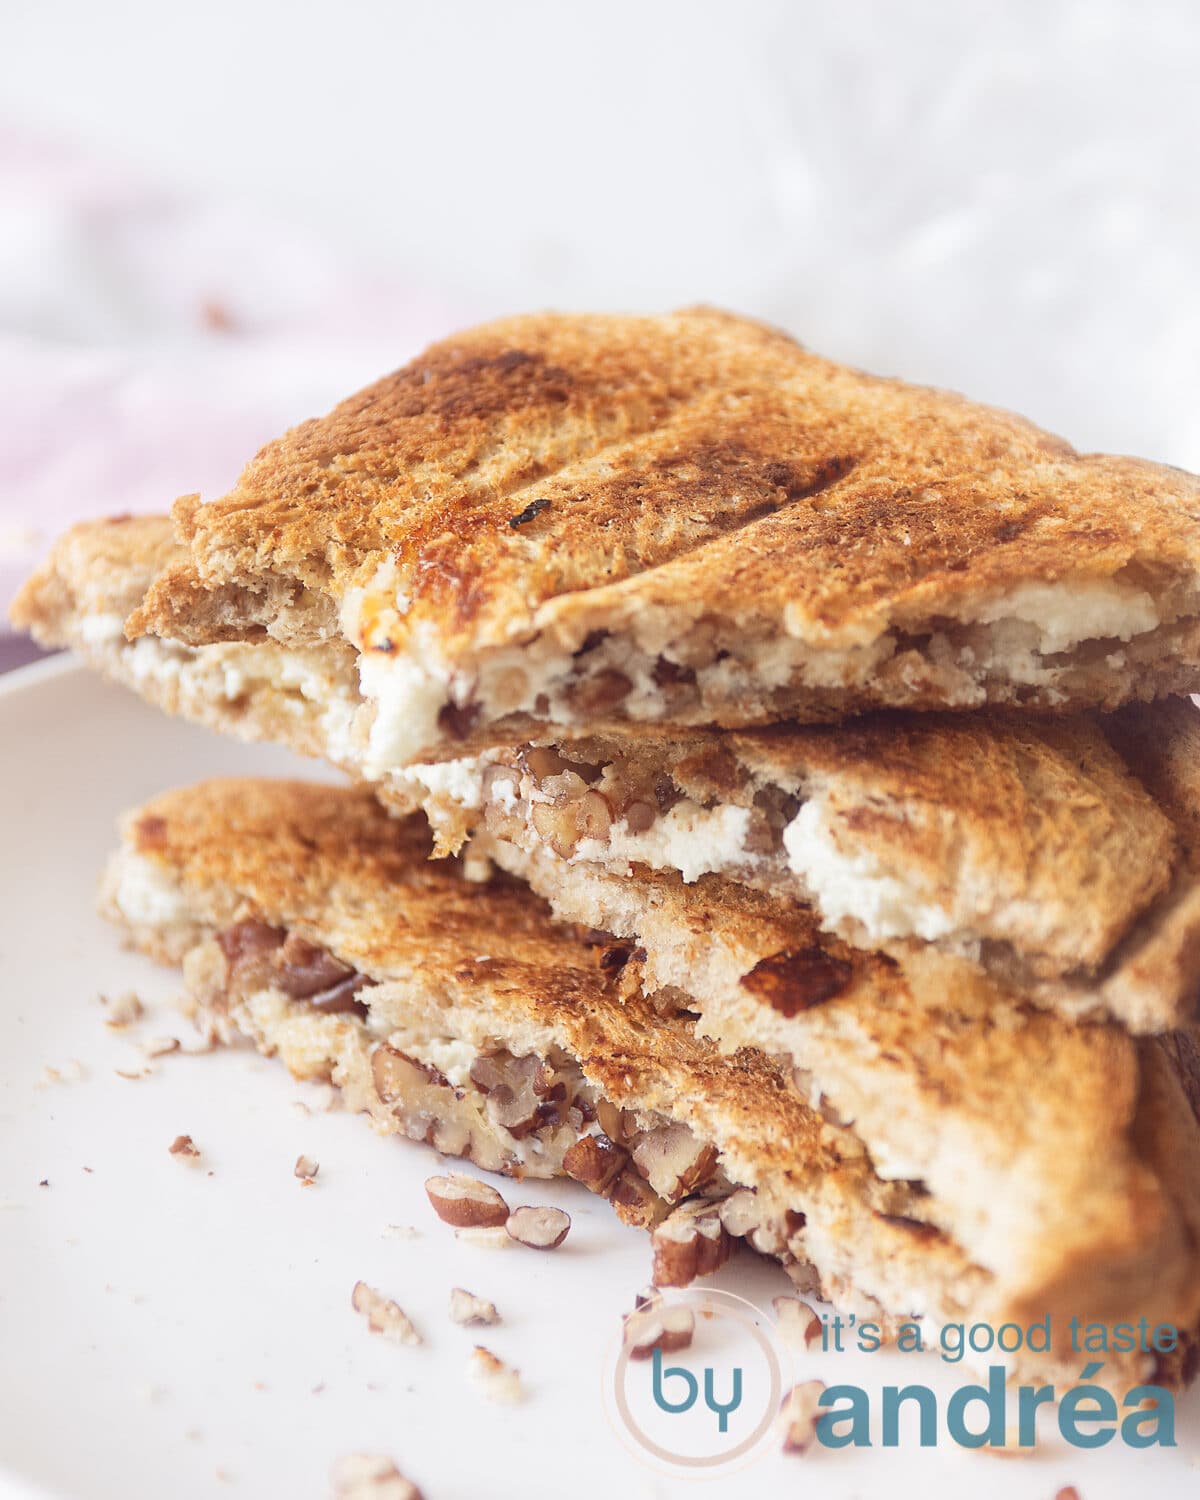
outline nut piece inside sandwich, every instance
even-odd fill
[[[713,1273],[728,1259],[732,1248],[729,1236],[721,1220],[719,1201],[691,1199],[678,1206],[652,1232],[653,1261],[652,1279],[655,1286],[683,1287],[698,1277]]]
[[[311,943],[295,932],[276,928],[255,919],[246,919],[216,935],[230,968],[230,984],[244,991],[270,986],[297,1000],[304,1000],[315,1009],[331,1013],[349,1013],[365,1018],[367,1008],[356,996],[371,982],[321,947]]]

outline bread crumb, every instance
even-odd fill
[[[87,1071],[82,1063],[77,1059],[71,1059],[66,1063],[58,1067],[50,1065],[44,1066],[35,1087],[44,1088],[60,1084],[70,1084],[82,1081],[87,1077]]]
[[[108,1012],[105,1022],[106,1026],[114,1030],[122,1030],[142,1019],[146,1009],[137,994],[132,991],[127,991],[115,997],[110,998],[102,994],[97,997]]]
[[[466,1226],[455,1229],[454,1233],[457,1240],[482,1248],[493,1249],[504,1249],[513,1247],[516,1243],[503,1226]]]

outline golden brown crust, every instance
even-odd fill
[[[632,725],[619,733],[586,736],[563,744],[565,754],[584,763],[622,762],[649,784],[662,772],[698,803],[748,803],[760,786],[781,788],[819,806],[821,825],[848,863],[860,859],[905,883],[912,903],[950,911],[957,881],[975,888],[985,941],[1012,945],[1021,979],[1073,978],[1086,983],[1102,972],[1107,957],[1142,912],[1171,886],[1177,860],[1172,818],[1182,811],[1175,797],[1164,814],[1094,723],[1083,717],[1058,720],[989,713],[958,715],[881,712],[836,726],[795,725],[721,734]],[[1153,735],[1160,724],[1159,709],[1140,705],[1130,711]],[[1183,730],[1177,715],[1162,713],[1160,735],[1168,741]],[[1171,1025],[1178,1003],[1163,1004],[1159,1020]]]
[[[682,962],[710,980],[732,949],[739,964],[785,954],[789,961],[748,1005],[753,1042],[797,1055],[838,1111],[851,1115],[882,1176],[924,1176],[943,1220],[972,1256],[992,1269],[1008,1300],[1045,1307],[1046,1288],[1055,1288],[1056,1309],[1076,1310],[1083,1299],[1099,1318],[1142,1308],[1189,1326],[1200,1307],[1194,1201],[1164,1175],[1162,1152],[1194,1163],[1200,1128],[1186,1116],[1175,1065],[1164,1049],[1154,1050],[1154,1078],[1136,1044],[1113,1027],[1074,1028],[1013,1006],[944,958],[926,956],[912,969],[847,948],[818,934],[799,912],[780,919],[754,892],[707,890],[704,904],[677,901],[666,881],[648,893],[679,935]],[[568,1026],[573,1051],[617,1072],[630,1060],[671,1087],[711,1090],[714,1109],[737,1111],[753,1147],[781,1166],[802,1142],[819,1151],[812,1114],[778,1083],[750,1085],[753,1070],[728,1072],[689,1036],[686,1023],[661,1023],[643,1003],[600,993],[591,960],[519,886],[501,880],[483,887],[462,882],[452,861],[427,862],[427,836],[418,823],[391,821],[365,792],[295,784],[226,782],[166,794],[131,816],[125,834],[129,848],[161,866],[215,925],[250,911],[321,944],[369,975],[487,986],[501,1033],[518,1018]],[[1171,1135],[1165,1136],[1159,1097],[1168,1099]]]
[[[986,967],[1020,985],[1038,984],[1042,1002],[1070,1010],[1104,1007],[1138,1029],[1170,1027],[1192,1010],[1200,978],[1200,906],[1191,869],[1178,869],[1173,824],[1194,841],[1200,788],[1170,784],[1157,764],[1167,757],[1177,779],[1199,764],[1200,713],[1189,703],[1134,707],[1102,726],[1084,718],[1036,719],[1011,715],[877,714],[839,726],[790,726],[721,734],[633,724],[573,740],[564,748],[577,761],[622,764],[630,778],[652,787],[663,773],[696,802],[749,806],[764,787],[805,799],[846,863],[863,860],[882,877],[903,882],[909,911],[921,907],[947,926],[946,946],[980,945]],[[165,517],[84,523],[65,535],[19,597],[15,612],[45,645],[73,645],[92,664],[167,710],[245,738],[276,739],[305,754],[321,754],[363,777],[366,725],[352,653],[339,642],[286,646],[271,640],[190,648],[150,638],[127,643],[118,623],[141,599],[149,579],[180,554]],[[438,826],[440,850],[458,845],[481,815],[478,807],[460,811],[400,774],[378,783],[389,805],[406,812],[420,801]],[[780,899],[821,898],[781,864],[758,883]],[[884,939],[852,916],[837,921],[837,931],[868,948]],[[1145,767],[1161,808],[1129,773],[1110,741]],[[520,763],[517,751],[494,751],[490,758]],[[733,877],[756,882],[750,867]]]
[[[203,506],[189,496],[175,516],[192,558],[154,589],[133,626],[197,643],[264,629],[281,607],[342,600],[395,564],[362,630],[382,651],[426,650],[431,639],[449,674],[474,672],[491,652],[539,639],[569,656],[598,631],[676,641],[715,626],[745,640],[790,637],[820,652],[892,638],[894,655],[857,683],[827,672],[777,688],[715,685],[684,711],[688,722],[752,723],[780,717],[831,717],[877,704],[961,707],[987,700],[1115,707],[1122,700],[1200,686],[1200,485],[1188,474],[1132,459],[1084,455],[1018,418],[944,393],[865,375],[811,355],[781,333],[705,308],[658,318],[544,316],[513,319],[462,333],[262,450],[228,496]],[[992,618],[989,609],[1026,584],[1070,587],[1114,581],[1154,606],[1162,632],[1135,622],[1133,647],[1051,656],[1053,683],[1025,680],[1010,660],[966,668],[928,643],[951,622]],[[496,742],[537,722],[528,706],[493,725]],[[407,597],[407,612],[372,629],[397,588]],[[481,729],[502,712],[498,699],[475,723]],[[1103,622],[1085,638],[1116,633]]]
[[[165,567],[187,555],[176,542],[169,517],[124,515],[79,523],[57,539],[49,557],[25,582],[10,606],[10,620],[19,629],[28,631],[42,644],[55,647],[67,644],[66,636],[85,622],[117,614],[122,621],[141,601],[152,582]]]
[[[782,909],[759,893],[710,876],[687,888],[675,876],[639,870],[625,880],[592,876],[572,881],[542,860],[492,841],[484,846],[501,865],[527,879],[566,918],[613,931],[645,949],[645,984],[677,989],[699,1014],[698,1028],[730,1049],[750,1045],[787,1053],[815,1079],[839,1115],[853,1121],[881,1171],[919,1177],[948,1205],[955,1234],[973,1248],[995,1244],[993,1214],[1002,1202],[1012,1228],[1004,1256],[1068,1294],[1075,1274],[1086,1275],[1096,1254],[1116,1271],[1110,1294],[1172,1283],[1183,1301],[1200,1294],[1190,1242],[1149,1167],[1129,1150],[1140,1100],[1137,1044],[1114,1025],[1079,1026],[1033,1010],[968,964],[924,945],[908,945],[901,957],[864,953],[822,933],[805,908]],[[1016,1226],[1038,1224],[1033,1236]]]
[[[349,743],[350,727],[360,705],[353,652],[339,642],[327,641],[318,648],[286,647],[271,641],[215,645],[196,649],[157,639],[126,640],[123,621],[141,601],[151,581],[182,555],[168,517],[138,516],[80,522],[56,541],[47,559],[24,584],[10,609],[13,622],[48,648],[70,647],[103,676],[130,688],[156,707],[244,740],[278,742],[301,754],[324,757],[352,772],[354,756]]]
[[[1154,714],[1146,714],[1131,706],[1099,720],[1107,738],[1173,822],[1184,854],[1192,868],[1200,870],[1200,710],[1195,701],[1177,698],[1161,704]]]

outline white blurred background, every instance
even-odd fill
[[[0,567],[12,583],[67,518],[84,511],[159,508],[183,490],[219,491],[262,440],[408,357],[430,337],[496,312],[536,307],[656,309],[703,299],[774,319],[823,352],[1018,408],[1084,447],[1131,451],[1200,469],[1200,185],[1200,8],[1189,0],[866,1],[610,0],[606,3],[211,0],[191,7],[147,0],[0,0]]]

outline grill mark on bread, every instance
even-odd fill
[[[486,655],[532,636],[537,609],[553,599],[553,633],[565,650],[612,612],[626,625],[641,604],[663,607],[687,631],[696,602],[740,639],[801,639],[817,653],[856,626],[920,642],[938,619],[976,618],[1013,589],[1115,580],[1142,587],[1145,557],[1155,558],[1155,625],[1113,608],[1113,631],[1136,639],[1129,663],[1111,667],[1072,648],[1039,664],[1037,683],[1023,680],[1026,646],[1004,645],[980,662],[969,641],[948,643],[971,656],[956,665],[919,649],[832,685],[802,680],[767,687],[732,670],[710,704],[677,691],[664,695],[664,718],[707,716],[724,723],[846,713],[877,704],[970,707],[981,698],[1049,707],[1104,704],[1190,686],[1197,662],[1200,492],[1191,476],[1130,459],[1076,456],[1070,446],[1016,417],[934,391],[867,376],[809,354],[784,336],[708,309],[658,318],[531,316],[465,332],[262,451],[232,494],[203,507],[189,500],[176,512],[181,538],[193,547],[194,564],[153,589],[134,626],[194,641],[232,637],[271,616],[263,592],[290,578],[340,597],[398,559],[402,587],[450,668],[470,675]],[[620,495],[621,447],[632,436],[642,468],[675,462],[675,472],[657,476],[653,519],[638,494]],[[543,476],[557,475],[555,508],[528,534],[509,524]],[[484,717],[489,730],[519,711],[501,692]],[[723,516],[730,484],[761,488],[739,498],[740,521]],[[746,450],[757,477],[738,472],[735,449]],[[224,584],[243,590],[244,600],[219,598]]]
[[[1194,860],[1200,837],[1194,790],[1198,714],[1187,700],[1167,700],[1154,708],[1095,718],[1021,720],[1003,715],[875,714],[847,724],[728,734],[718,742],[746,756],[788,761],[789,747],[801,749],[800,759],[854,782],[850,795],[878,812],[877,836],[915,869],[956,865],[951,839],[938,839],[925,813],[911,819],[907,809],[926,803],[952,811],[969,839],[986,835],[992,854],[1008,871],[1005,902],[1026,892],[1042,913],[1062,907],[1061,892],[1046,885],[1045,870],[1087,847],[1091,864],[1072,863],[1078,884],[1090,892],[1086,909],[1056,917],[1053,932],[1028,922],[1022,931],[975,931],[970,916],[959,935],[974,943],[987,971],[1011,985],[1117,983],[1124,972],[1150,974],[1142,989],[1157,1011],[1150,1019],[1122,994],[1110,1007],[1141,1030],[1176,1023],[1192,1009],[1197,986],[1185,970],[1199,955],[1168,954],[1173,969],[1146,970],[1146,934],[1184,928],[1175,886],[1161,893],[1147,873],[1156,868],[1166,881],[1179,861],[1165,846],[1172,838],[1163,811],[1182,835],[1183,854]],[[102,521],[75,528],[60,540],[51,559],[23,592],[22,619],[36,621],[38,637],[49,644],[77,644],[99,666],[166,708],[221,727],[279,737],[277,692],[251,686],[232,711],[218,668],[185,658],[180,679],[151,680],[130,670],[148,651],[162,650],[164,667],[180,666],[173,647],[110,642],[88,651],[87,624],[127,614],[151,578],[178,553],[167,518],[142,517],[117,525]],[[644,741],[679,759],[677,773],[705,781],[704,757],[717,741],[652,729]],[[298,720],[289,702],[286,739],[308,753],[333,753],[320,718]],[[737,801],[738,763],[727,754],[725,779],[715,765],[696,798]],[[321,648],[331,684],[344,672],[357,688],[351,647],[332,640]],[[466,749],[479,737],[478,713],[469,705],[454,709],[453,722]],[[861,843],[870,818],[841,802],[839,825]],[[283,646],[245,647],[250,672],[284,654]],[[607,760],[640,740],[634,725],[589,761]],[[969,798],[952,790],[953,765],[974,766]],[[597,629],[578,647],[581,654],[603,645],[608,633]],[[769,881],[735,870],[736,878],[769,890]],[[842,927],[841,936],[860,941],[862,934]],[[788,899],[805,892],[775,888]],[[1188,872],[1175,868],[1176,887]]]
[[[519,518],[505,517],[508,532],[521,532],[521,521],[554,505],[563,519],[557,529],[539,528],[538,602],[585,586],[576,561],[589,546],[602,546],[610,528],[619,527],[622,539],[608,550],[601,583],[613,583],[681,558],[796,505],[813,501],[851,475],[857,460],[845,454],[784,462],[761,452],[749,437],[700,442],[688,434],[694,420],[685,410],[674,438],[672,421],[609,444],[504,493],[502,505],[509,507],[530,488],[540,491]],[[497,564],[480,546],[481,508],[455,502],[458,514],[440,513],[437,525],[426,528],[414,578],[413,605],[453,602],[458,624],[467,625],[488,597],[488,577]],[[484,504],[499,525],[501,501]],[[501,548],[524,543],[506,543],[500,530]]]
[[[447,341],[337,406],[327,417],[304,422],[290,434],[298,462],[285,478],[276,472],[267,448],[246,468],[237,490],[216,503],[234,510],[279,510],[293,526],[319,515],[325,556],[381,549],[410,563],[435,591],[445,564],[430,554],[439,542],[457,535],[459,546],[478,527],[471,517],[479,506],[505,505],[572,465],[598,455],[661,424],[696,391],[693,384],[666,381],[647,370],[636,349],[612,351],[594,366],[568,366],[495,336]],[[193,542],[205,521],[203,509],[192,503],[174,513],[183,541]],[[375,513],[377,504],[405,513],[404,535],[385,533]],[[329,569],[315,546],[305,562],[306,581],[324,581]],[[358,487],[359,503],[346,505],[349,486]],[[452,568],[442,584],[456,590]],[[485,472],[498,463],[500,474]]]

